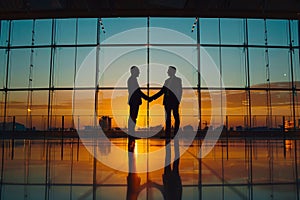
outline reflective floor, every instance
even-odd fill
[[[114,169],[103,164],[94,158],[80,139],[76,139],[16,140],[2,140],[0,152],[1,158],[0,162],[1,176],[0,195],[1,199],[139,199],[224,199],[234,200],[243,199],[267,200],[272,199],[299,200],[300,174],[300,140],[291,140],[275,139],[271,140],[259,139],[220,139],[210,153],[203,158],[199,157],[202,140],[195,140],[191,146],[176,161],[172,160],[181,149],[176,146],[182,142],[171,141],[169,146],[161,156],[163,161],[171,159],[171,164],[155,171],[139,173],[133,172],[141,164],[149,165],[152,163],[141,163],[137,152],[145,152],[164,147],[169,141],[162,139],[144,139],[136,140],[134,145],[130,146],[125,138],[110,140],[114,145],[134,153],[125,158],[124,165],[131,169],[129,173]],[[109,157],[112,153],[111,142],[101,146],[100,156]],[[124,159],[117,157],[113,159]],[[95,141],[90,140],[91,144]]]

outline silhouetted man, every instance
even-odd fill
[[[130,70],[131,74],[127,82],[129,96],[128,97],[128,103],[130,107],[130,116],[128,120],[129,144],[130,143],[133,141],[134,141],[135,131],[136,122],[139,110],[139,107],[142,103],[142,98],[146,99],[144,100],[149,100],[149,97],[142,92],[140,88],[138,83],[137,78],[139,76],[140,72],[137,66],[132,66]]]
[[[175,121],[174,132],[174,136],[176,135],[179,129],[180,124],[179,107],[180,102],[182,97],[182,81],[179,77],[175,76],[176,70],[176,68],[170,65],[167,72],[169,76],[169,78],[165,81],[164,85],[161,90],[150,98],[150,101],[156,99],[162,95],[164,95],[163,104],[165,108],[166,121],[166,125],[165,129],[166,133],[166,137],[170,137],[171,133],[171,112],[172,110]]]

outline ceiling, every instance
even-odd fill
[[[245,18],[273,18],[296,19],[300,19],[300,0],[0,0],[0,19],[15,19],[38,18],[47,18],[78,17],[145,17],[149,16],[154,17],[196,17],[222,17]]]

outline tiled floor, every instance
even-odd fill
[[[134,149],[130,149],[130,154],[128,150],[127,138],[112,139],[110,143],[92,140],[84,142],[77,138],[60,140],[2,140],[0,152],[1,158],[1,199],[205,199],[227,199],[232,200],[237,199],[272,199],[299,200],[299,187],[296,183],[300,181],[300,140],[291,140],[275,139],[271,140],[255,139],[239,139],[219,140],[212,150],[204,158],[200,156],[202,140],[194,140],[193,144],[188,148],[183,141],[171,140],[170,144],[164,139],[141,139],[135,141]],[[114,151],[115,147],[127,152],[128,156],[116,155]],[[154,169],[150,166],[164,166],[152,171],[139,173],[139,169]],[[151,153],[164,149],[159,157],[151,158]],[[98,160],[90,153],[90,147],[96,151]],[[112,159],[108,166],[102,163],[106,159]],[[173,163],[176,154],[181,156]],[[169,160],[171,161],[170,165],[165,162]],[[141,155],[147,155],[145,160]]]

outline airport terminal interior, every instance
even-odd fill
[[[187,0],[122,1],[64,0],[47,0],[42,3],[36,0],[0,0],[0,199],[94,199],[193,199],[268,200],[279,199],[300,200],[300,59],[300,32],[299,13],[300,3],[290,0],[286,3],[261,1],[245,1],[245,5],[232,0],[199,1]],[[169,77],[169,66],[176,67],[176,76],[182,80],[182,95],[179,107],[180,125],[178,131],[172,114],[170,136],[166,128],[166,102],[160,97],[152,101],[142,100],[135,125],[135,138],[130,137],[129,94],[128,82],[133,65],[139,69],[137,80],[141,92],[150,97],[160,91]]]

